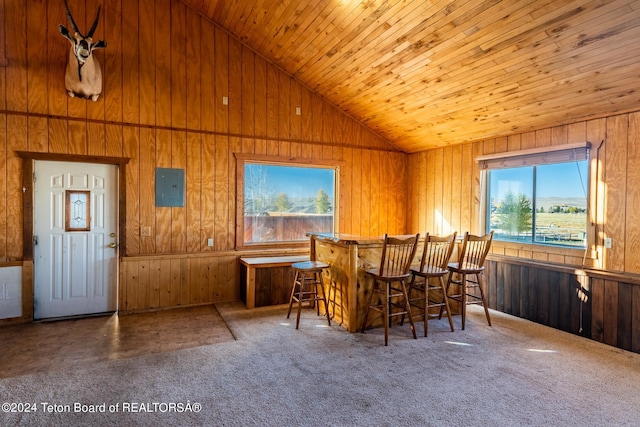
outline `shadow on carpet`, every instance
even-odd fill
[[[11,326],[0,328],[0,339],[3,349],[0,353],[0,378],[5,378],[56,370],[71,369],[78,365],[103,361],[131,358],[203,346],[218,344],[236,340],[215,306],[204,306],[176,309],[146,313],[122,315],[115,314],[104,316],[53,321]]]

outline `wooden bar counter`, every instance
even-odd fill
[[[318,233],[308,233],[310,240],[310,259],[324,262],[330,265],[325,274],[325,286],[332,300],[334,289],[337,289],[336,304],[329,302],[329,310],[335,322],[340,324],[350,332],[357,332],[362,326],[366,310],[366,301],[372,285],[372,280],[366,275],[365,270],[378,266],[380,262],[383,243],[382,236],[375,236],[369,237],[344,234]],[[420,260],[417,254],[415,259]],[[342,304],[342,309],[338,306]]]

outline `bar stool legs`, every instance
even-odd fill
[[[337,281],[333,280],[330,284],[328,290],[327,301],[332,307],[331,318],[335,320],[336,311],[336,307],[338,307],[340,311],[341,324],[344,322],[345,316],[343,299],[347,296],[343,293],[343,285],[342,281]],[[333,296],[331,295],[333,290]]]
[[[297,302],[297,307],[296,330],[299,326],[302,304],[304,302],[309,302],[313,305],[316,305],[317,314],[319,315],[319,305],[317,302],[323,301],[326,315],[329,326],[331,325],[329,310],[322,279],[322,271],[330,265],[316,261],[306,261],[292,264],[292,267],[295,271],[295,276],[293,288],[291,294],[287,316],[289,319],[294,302]]]

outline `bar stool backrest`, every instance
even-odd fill
[[[457,232],[454,233],[447,236],[438,236],[427,233],[424,242],[424,247],[421,259],[420,267],[420,271],[426,271],[432,269],[446,270],[455,246],[455,241],[457,236]]]
[[[419,233],[414,236],[406,237],[407,236],[397,237],[393,237],[386,234],[383,237],[384,242],[383,246],[380,269],[379,275],[383,277],[395,277],[408,276],[412,262],[416,252],[419,235]]]
[[[472,235],[467,232],[465,234],[462,247],[459,258],[459,268],[465,270],[480,270],[484,268],[483,265],[490,248],[494,231],[491,232],[481,236]]]

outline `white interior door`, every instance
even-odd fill
[[[34,319],[41,319],[116,311],[117,305],[117,166],[113,165],[36,161],[35,166],[34,203]]]

